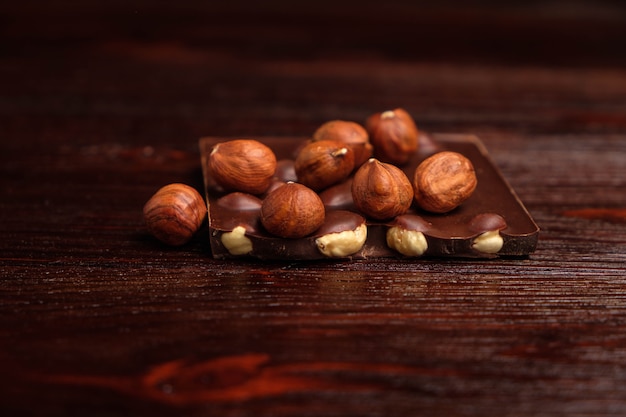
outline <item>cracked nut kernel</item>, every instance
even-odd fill
[[[354,169],[354,151],[346,144],[338,141],[330,140],[311,141],[301,149],[296,158],[294,164],[296,175],[299,182],[316,191],[324,189],[332,185],[345,180]]]
[[[316,238],[315,242],[319,251],[326,256],[335,258],[342,257],[346,257],[354,254],[361,250],[367,238],[367,226],[364,218],[353,212],[342,210],[335,210],[327,213],[324,224],[316,233],[321,236]]]
[[[213,180],[226,191],[239,191],[254,194],[261,194],[269,188],[277,166],[275,154],[269,147],[253,139],[237,139],[216,144],[211,151],[207,160],[208,173]]]
[[[443,151],[431,156],[420,163],[414,172],[413,184],[416,203],[424,210],[435,213],[446,213],[456,208],[471,196],[477,185],[477,180],[473,165],[469,159],[457,152]]]
[[[476,215],[470,222],[469,229],[477,233],[481,233],[472,241],[472,248],[477,251],[489,254],[496,254],[501,250],[504,244],[504,239],[499,232],[507,227],[506,222],[502,216],[494,213],[483,213],[478,215]]]
[[[163,243],[175,246],[183,245],[189,241],[201,226],[207,214],[206,203],[200,194],[193,188],[185,184],[175,183],[164,186],[153,195],[143,207],[143,214],[145,223],[150,233]]]
[[[261,221],[266,230],[273,235],[285,238],[300,238],[309,235],[319,228],[324,223],[325,215],[325,208],[321,199],[314,191],[302,184],[292,182],[288,182],[269,193],[263,201],[261,208]]]
[[[498,230],[488,231],[483,233],[474,239],[472,243],[472,248],[480,252],[490,254],[494,254],[498,253],[501,249],[504,242],[502,237]]]
[[[221,236],[221,242],[231,255],[236,255],[236,256],[249,254],[253,250],[253,246],[252,242],[246,235],[246,228],[243,226],[237,226],[230,232],[224,232]]]
[[[410,257],[415,257],[422,256],[428,248],[428,242],[423,232],[429,229],[431,225],[421,217],[416,215],[406,214],[407,215],[398,216],[394,221],[393,225],[387,230],[386,237],[387,244],[390,248],[395,250],[403,255]]]
[[[374,156],[381,161],[399,165],[407,163],[417,150],[419,146],[419,134],[418,129],[412,117],[404,109],[399,108],[371,115],[367,120],[365,125],[374,149]]]
[[[354,176],[351,190],[354,204],[357,209],[366,216],[375,219],[381,220],[393,218],[407,212],[413,202],[413,189],[410,181],[401,169],[391,164],[381,162],[374,158],[371,158],[357,170]]]
[[[356,122],[341,120],[332,120],[321,125],[313,134],[313,141],[328,140],[332,140],[339,141],[351,147],[355,155],[355,159],[354,166],[358,167],[368,160],[373,155],[373,148],[369,140],[369,136],[365,128]]]

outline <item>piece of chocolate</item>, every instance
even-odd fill
[[[361,249],[345,257],[355,259],[386,257],[404,258],[408,256],[388,247],[387,233],[394,225],[422,233],[426,241],[423,253],[417,250],[419,257],[460,257],[485,258],[528,255],[536,249],[539,229],[517,196],[492,162],[482,142],[472,135],[434,134],[420,136],[420,149],[407,164],[401,167],[410,179],[419,162],[434,153],[443,150],[458,152],[469,158],[475,169],[478,180],[477,188],[469,199],[452,211],[444,214],[434,214],[422,210],[414,203],[408,214],[384,222],[366,219],[367,239]],[[228,196],[215,188],[206,168],[206,161],[212,145],[228,139],[207,137],[199,141],[209,213],[210,242],[213,255],[217,259],[236,257],[244,255],[267,260],[304,260],[329,259],[317,248],[316,239],[330,230],[340,231],[346,225],[334,225],[329,223],[347,221],[347,216],[333,213],[339,210],[355,211],[351,196],[349,183],[342,183],[320,192],[320,196],[325,205],[328,221],[322,228],[308,236],[297,239],[278,238],[269,234],[260,223],[260,209],[256,209],[258,196],[238,195]],[[276,175],[283,181],[289,177],[290,165],[294,155],[306,140],[297,138],[256,138],[272,149],[285,169]],[[224,243],[224,233],[228,247]],[[237,245],[231,243],[234,238]]]

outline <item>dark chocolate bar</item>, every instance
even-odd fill
[[[297,239],[286,239],[273,236],[263,229],[260,219],[260,210],[263,196],[254,196],[238,192],[230,193],[221,192],[207,173],[206,163],[213,145],[230,139],[211,137],[203,138],[199,141],[209,215],[210,242],[213,256],[218,259],[246,256],[269,260],[310,260],[336,258],[361,259],[383,257],[411,258],[436,257],[485,258],[528,255],[536,249],[539,229],[520,200],[493,163],[481,141],[474,135],[445,134],[421,135],[418,151],[407,165],[401,167],[410,179],[420,161],[439,151],[446,150],[458,152],[470,159],[476,171],[478,185],[471,197],[454,210],[444,214],[434,214],[422,210],[414,204],[407,214],[383,222],[365,218],[353,206],[349,180],[319,193],[326,208],[326,223],[310,236]],[[277,181],[295,180],[292,166],[295,155],[306,139],[260,137],[255,139],[269,146],[275,152],[278,162]],[[358,236],[349,234],[346,239],[364,239],[364,243],[355,253],[327,252],[322,236],[334,236],[345,231],[354,231],[360,227]],[[405,232],[413,232],[408,250],[397,248],[389,242],[392,227],[398,238]]]

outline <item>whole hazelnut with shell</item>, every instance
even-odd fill
[[[300,150],[294,162],[294,167],[297,178],[299,182],[316,191],[321,190],[346,179],[352,171],[354,167],[354,153],[351,148],[341,142],[333,140],[321,140],[310,142]]]
[[[393,218],[407,212],[413,202],[413,189],[410,181],[402,170],[391,164],[381,162],[374,158],[371,158],[357,170],[354,176],[351,188],[354,205],[361,212],[371,218],[381,220]]]
[[[254,139],[236,139],[216,144],[210,153],[207,160],[208,173],[213,180],[226,191],[237,191],[255,194],[261,194],[269,188],[276,170],[277,163],[275,154],[268,146]]]
[[[340,120],[331,120],[319,126],[313,135],[312,141],[331,140],[339,141],[349,146],[353,151],[355,155],[355,160],[354,164],[357,168],[369,159],[373,154],[373,148],[370,142],[368,133],[364,127],[358,123],[352,121]]]
[[[398,108],[371,115],[367,120],[365,125],[371,142],[374,148],[374,156],[381,161],[398,165],[406,164],[417,150],[419,145],[419,134],[418,129],[412,117],[404,109]]]
[[[169,245],[178,246],[187,243],[199,229],[207,215],[207,209],[205,201],[195,189],[187,185],[179,183],[173,183],[160,188],[146,203],[143,208],[143,217],[149,232],[159,240]]]
[[[269,193],[263,201],[261,208],[261,222],[268,232],[276,236],[286,238],[300,238],[311,234],[323,224],[325,219],[325,208],[322,201],[316,192],[302,184],[293,182],[288,182]]]
[[[435,213],[446,213],[456,208],[472,195],[477,185],[477,178],[471,161],[460,153],[449,151],[442,151],[431,156],[420,163],[415,171],[413,179],[414,195],[416,203],[424,210]]]

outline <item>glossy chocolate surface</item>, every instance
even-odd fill
[[[539,229],[515,193],[494,165],[481,141],[473,135],[435,134],[431,136],[424,135],[420,136],[420,148],[408,164],[401,167],[410,178],[419,162],[436,152],[444,150],[459,152],[472,161],[478,178],[478,185],[472,196],[459,207],[449,213],[439,214],[428,213],[413,205],[408,214],[408,218],[382,222],[364,218],[367,225],[367,239],[362,249],[350,257],[356,259],[379,257],[404,257],[386,245],[386,233],[390,226],[403,224],[410,229],[419,229],[425,236],[429,246],[422,257],[453,257],[488,258],[500,256],[525,256],[533,252],[537,244]],[[259,218],[260,210],[255,209],[255,197],[240,195],[227,195],[213,187],[206,168],[207,157],[213,145],[228,138],[205,137],[200,140],[200,147],[209,214],[210,241],[214,258],[233,258],[221,242],[221,235],[238,226],[246,228],[246,237],[252,241],[253,250],[248,256],[270,260],[304,260],[327,259],[316,247],[315,239],[329,231],[337,232],[344,227],[353,227],[358,216],[354,217],[348,222],[345,215],[341,216],[330,214],[337,210],[355,211],[351,198],[349,183],[337,185],[319,193],[327,209],[326,224],[311,235],[301,239],[285,239],[272,236],[263,229]],[[304,142],[303,138],[256,138],[274,150],[278,159],[284,161],[292,160],[295,153]],[[498,230],[504,241],[502,248],[497,254],[481,253],[471,247],[475,237],[490,229]],[[280,172],[291,172],[286,168]],[[279,178],[287,181],[293,178]]]

